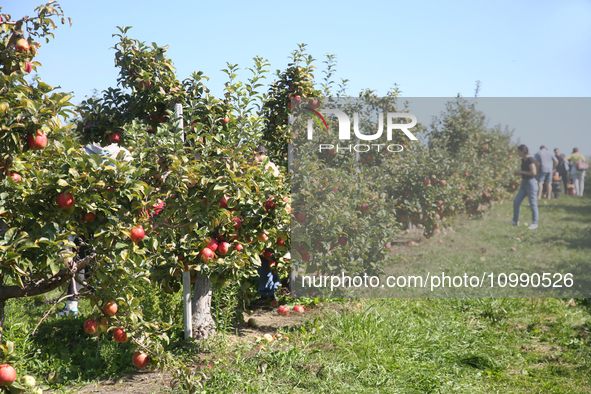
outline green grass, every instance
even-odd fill
[[[281,344],[256,354],[250,347],[219,351],[217,364],[208,383],[211,392],[260,393],[274,391],[304,393],[591,393],[591,315],[588,300],[503,298],[364,299],[362,310],[352,307],[356,302],[332,307],[320,321],[287,333],[292,336],[289,347]],[[535,231],[507,226],[512,214],[512,204],[496,204],[484,218],[463,220],[455,226],[457,232],[444,235],[442,245],[435,239],[423,242],[416,248],[402,247],[396,270],[403,273],[411,267],[424,267],[444,261],[446,266],[477,270],[512,271],[568,270],[586,277],[590,261],[591,200],[569,197],[540,204],[540,228]],[[525,202],[522,207],[522,223],[532,217]],[[509,251],[516,246],[517,252]]]
[[[204,369],[208,377],[206,390],[213,393],[258,393],[279,392],[304,393],[591,393],[591,306],[588,299],[506,298],[398,298],[362,300],[362,307],[355,307],[356,301],[327,303],[323,316],[300,327],[282,330],[290,340],[274,342],[259,352],[253,342],[216,340],[196,347],[187,346],[177,337],[171,348],[177,355],[198,365],[213,364],[212,370]],[[397,267],[421,267],[443,259],[451,266],[474,269],[495,267],[495,271],[514,269],[540,270],[552,268],[574,270],[584,276],[591,260],[591,198],[580,199],[571,196],[540,205],[540,228],[535,231],[507,226],[512,210],[512,204],[498,204],[482,219],[463,219],[453,226],[457,231],[442,236],[443,244],[432,238],[416,248],[402,247]],[[17,347],[23,354],[22,368],[40,378],[54,369],[69,380],[66,384],[120,374],[129,370],[129,351],[108,341],[98,343],[82,333],[82,319],[54,319],[44,322],[38,335],[29,335],[41,312],[47,309],[42,296],[27,300],[12,301],[7,310],[6,337],[17,341]],[[149,313],[155,316],[165,310],[171,298]],[[530,218],[529,210],[525,201],[522,208],[522,223]],[[529,262],[524,269],[518,264]],[[508,250],[517,246],[517,253]]]
[[[336,307],[320,321],[293,333],[293,343],[287,349],[263,351],[257,354],[244,350],[237,355],[226,355],[214,369],[208,386],[213,392],[250,392],[339,393],[522,393],[526,392],[549,393],[588,393],[591,389],[591,379],[589,375],[591,346],[586,338],[591,328],[590,314],[581,307],[569,307],[561,300],[489,299],[391,299],[365,301],[360,311],[346,306]]]
[[[524,291],[520,287],[514,288],[507,286],[502,289],[496,286],[492,292],[486,285],[475,291],[445,289],[445,293],[457,296],[498,296],[581,297],[590,297],[591,290],[591,199],[564,195],[561,199],[544,200],[539,203],[540,216],[538,229],[533,231],[527,229],[526,224],[531,223],[531,212],[526,201],[521,204],[521,227],[515,227],[507,224],[512,220],[513,212],[512,200],[505,204],[496,204],[484,217],[461,221],[453,226],[457,233],[449,233],[442,237],[443,243],[439,244],[435,238],[422,243],[419,247],[409,248],[405,246],[399,248],[398,263],[386,270],[388,275],[400,275],[438,273],[445,271],[446,275],[461,275],[465,272],[481,277],[483,272],[527,274],[540,273],[571,273],[575,279],[574,288],[544,288],[540,286],[535,290]],[[429,290],[412,292],[410,296],[434,296]],[[444,291],[439,291],[434,294],[441,297]],[[514,247],[516,252],[510,251]]]

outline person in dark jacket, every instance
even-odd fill
[[[558,161],[556,168],[561,178],[564,188],[565,194],[568,189],[569,176],[568,175],[568,163],[565,155],[560,152],[558,148],[554,149],[555,156]]]

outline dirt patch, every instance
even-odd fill
[[[130,394],[165,393],[169,393],[173,392],[170,385],[172,377],[171,375],[150,371],[146,371],[133,374],[127,374],[117,379],[102,381],[84,386],[75,387],[62,391],[58,390],[54,391],[47,391],[47,393],[61,393],[59,392],[83,393],[87,394],[92,393]]]

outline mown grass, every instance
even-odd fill
[[[187,347],[178,339],[173,349],[177,355],[204,367],[207,375],[206,391],[213,393],[256,393],[279,392],[306,393],[591,393],[591,306],[588,299],[460,298],[422,298],[418,299],[380,299],[356,300],[326,304],[323,317],[297,328],[281,330],[290,340],[273,342],[260,352],[252,342],[219,340],[200,347]],[[495,270],[517,269],[523,261],[531,262],[527,269],[578,269],[582,274],[591,261],[591,199],[581,199],[570,196],[540,204],[540,228],[535,231],[507,226],[512,210],[512,204],[497,205],[482,219],[463,219],[453,227],[457,230],[442,237],[443,244],[434,239],[421,242],[421,247],[400,249],[400,263],[408,268],[443,259],[453,266],[478,268],[495,266]],[[112,341],[98,344],[82,333],[82,319],[58,319],[44,323],[40,335],[30,338],[31,322],[23,328],[22,316],[29,307],[29,320],[47,308],[41,296],[30,300],[13,301],[8,309],[5,335],[20,341],[20,349],[26,349],[23,367],[40,378],[55,368],[71,381],[86,381],[129,371],[129,350],[113,346]],[[529,220],[529,210],[524,202],[522,209],[522,222]],[[508,250],[517,246],[517,253]]]
[[[380,393],[519,393],[528,392],[551,393],[588,393],[591,389],[591,379],[589,375],[591,347],[587,338],[591,327],[589,313],[580,306],[570,307],[562,300],[490,299],[396,299],[364,301],[361,309],[345,305],[329,312],[322,320],[292,333],[294,341],[286,348],[282,345],[254,354],[245,350],[237,355],[223,357],[213,371],[208,385],[212,392],[241,392],[248,393],[278,391],[301,393]]]
[[[453,226],[458,232],[439,237],[444,243],[439,243],[437,239],[425,240],[418,247],[410,248],[405,246],[397,248],[398,263],[386,270],[388,274],[403,275],[432,273],[430,274],[462,275],[466,273],[480,277],[486,272],[486,286],[476,289],[440,289],[433,294],[429,290],[413,291],[412,296],[422,296],[450,294],[461,297],[480,296],[494,297],[523,295],[528,296],[590,296],[591,289],[591,199],[571,196],[565,196],[559,199],[545,200],[539,202],[540,217],[538,230],[528,230],[526,224],[531,223],[531,212],[526,201],[521,206],[521,227],[508,225],[513,215],[512,201],[502,204],[497,204],[482,218],[463,220]],[[564,287],[545,288],[541,286],[524,292],[521,286],[500,288],[496,278],[494,288],[490,290],[488,274],[519,274],[571,273],[576,280],[572,289]],[[551,277],[553,281],[558,281],[559,276]]]
[[[274,391],[304,393],[591,393],[591,312],[587,299],[461,298],[383,299],[363,300],[361,308],[354,307],[356,301],[332,307],[321,320],[287,333],[292,337],[290,345],[276,344],[258,353],[247,347],[226,353],[222,351],[207,386],[213,392],[260,393]],[[456,232],[442,237],[443,244],[431,239],[414,248],[402,247],[399,262],[403,267],[418,267],[445,259],[446,266],[497,271],[559,269],[587,275],[591,259],[591,200],[568,196],[540,204],[540,228],[535,231],[507,226],[512,214],[512,204],[496,204],[484,218],[464,220],[456,225]],[[529,221],[530,212],[525,202],[522,208],[522,223]],[[509,251],[516,246],[517,252]]]

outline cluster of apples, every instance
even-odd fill
[[[108,319],[103,318],[100,323],[89,317],[84,324],[84,331],[92,335],[98,332],[105,332],[108,328]],[[140,351],[136,351],[132,357],[132,363],[139,368],[144,368],[148,365],[149,361],[148,355]],[[112,317],[117,313],[118,309],[117,303],[110,301],[103,306],[102,311],[108,317]],[[121,328],[118,328],[113,331],[113,337],[116,343],[123,343],[128,341],[127,333]]]
[[[24,53],[26,54],[31,53],[31,55],[35,55],[35,50],[31,51],[31,47],[29,42],[26,39],[22,38],[16,41],[15,46],[16,51],[20,53]],[[32,71],[32,65],[31,63],[28,59],[25,64],[25,68],[21,70],[27,74]]]
[[[290,310],[288,306],[284,305],[278,307],[278,314],[282,316],[288,316],[290,312]],[[304,313],[305,309],[302,305],[296,305],[292,308],[291,312],[299,314]]]

